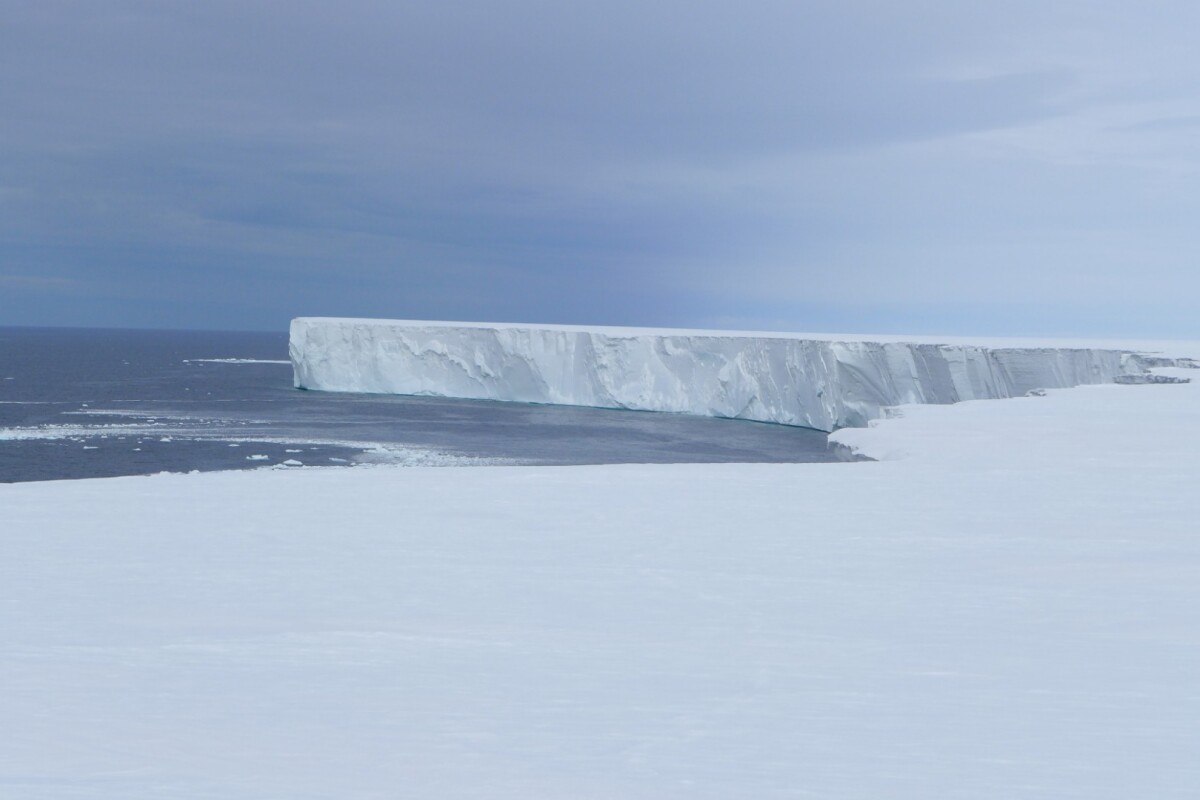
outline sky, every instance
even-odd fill
[[[0,0],[0,324],[283,330],[294,316],[345,316],[843,332],[1200,338],[1200,48],[1200,3],[1094,0],[751,2],[584,0],[149,1]]]

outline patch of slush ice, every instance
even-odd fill
[[[108,439],[118,437],[145,437],[168,443],[175,441],[204,441],[227,442],[231,448],[247,444],[271,444],[275,445],[333,447],[364,451],[349,463],[364,465],[428,466],[500,466],[521,464],[521,460],[469,456],[443,451],[380,442],[270,435],[234,436],[200,427],[188,428],[158,424],[113,424],[91,426],[53,425],[0,429],[0,441],[36,441]]]
[[[142,419],[152,422],[160,420],[195,422],[208,425],[217,424],[257,425],[269,424],[266,420],[204,416],[164,413],[152,413],[130,409],[99,409],[85,408],[81,410],[61,412],[65,415],[72,415]]]
[[[460,466],[516,466],[524,463],[517,459],[470,456],[442,451],[392,444],[375,443],[350,462],[362,466],[437,467]],[[332,457],[330,461],[339,461]]]
[[[32,427],[17,427],[0,429],[0,441],[51,440],[100,437],[105,438],[116,433],[136,435],[147,433],[150,429],[144,425],[127,425],[113,424],[109,425],[87,427],[63,425],[51,425]]]

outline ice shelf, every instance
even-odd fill
[[[783,334],[740,334],[723,332],[321,318],[297,318],[290,325],[290,352],[297,388],[328,391],[420,395],[684,413],[794,425],[828,431],[865,424],[891,406],[1022,396],[1034,390],[1141,380],[1149,368],[1169,360],[1122,350],[1078,347],[1007,347],[822,338]]]

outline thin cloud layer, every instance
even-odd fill
[[[932,332],[1200,335],[1184,297],[1200,287],[1190,263],[1199,243],[1189,188],[1196,172],[1197,62],[1188,35],[1198,13],[1182,3],[1149,4],[1134,13],[1115,3],[1009,3],[978,9],[955,3],[758,3],[748,8],[715,3],[549,2],[168,4],[126,0],[110,3],[10,3],[0,16],[1,105],[0,147],[0,319],[8,323],[277,328],[301,314]]]

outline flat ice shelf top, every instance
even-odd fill
[[[1200,357],[1200,342],[1174,339],[1108,339],[1061,337],[1016,337],[919,334],[844,333],[777,331],[753,331],[729,329],[705,329],[512,322],[383,319],[379,318],[313,317],[297,317],[292,323],[331,325],[360,325],[435,328],[502,330],[538,330],[597,334],[615,338],[648,336],[721,337],[744,339],[782,339],[829,342],[971,346],[993,349],[1108,349],[1181,358]]]
[[[292,322],[290,347],[297,388],[335,391],[403,394],[660,411],[745,419],[830,430],[859,425],[881,415],[884,407],[908,403],[942,403],[1017,396],[1036,390],[1135,379],[1156,364],[1126,348],[1097,347],[1094,343],[1015,340],[983,342],[916,337],[741,332],[330,318],[298,318]],[[1161,346],[1148,346],[1146,352],[1165,352]]]

